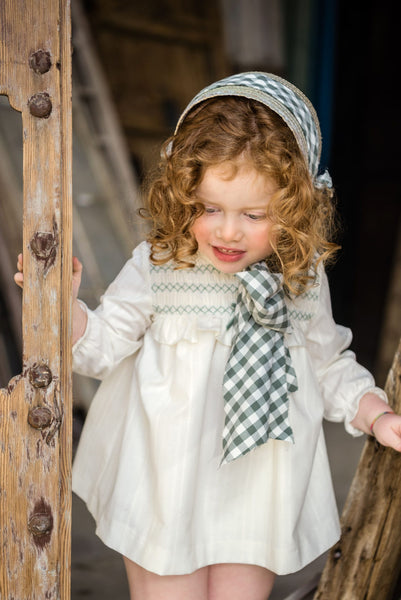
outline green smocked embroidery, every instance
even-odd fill
[[[189,269],[192,273],[198,271],[202,273],[214,273],[219,272],[212,265],[209,264],[197,265]],[[171,265],[167,263],[163,265],[155,265],[152,263],[150,263],[150,271],[160,271],[167,272],[172,271]],[[185,269],[177,269],[172,272],[178,273],[183,272]]]
[[[299,310],[293,309],[289,309],[288,312],[289,317],[291,320],[306,321],[310,320],[313,318],[314,314],[309,312],[304,312]]]
[[[171,305],[154,305],[154,309],[156,313],[161,314],[177,314],[181,315],[188,314],[194,314],[198,315],[203,314],[215,315],[218,314],[232,314],[232,305],[226,307],[222,306],[189,305],[179,305],[175,306]]]
[[[227,306],[219,302],[215,306],[212,298],[217,298],[223,295],[235,295],[238,289],[238,285],[237,281],[227,282],[211,281],[213,282],[202,282],[202,275],[208,274],[215,275],[219,272],[210,264],[198,265],[190,269],[189,276],[189,282],[187,277],[180,278],[181,271],[173,271],[176,277],[176,281],[170,281],[164,277],[167,274],[172,274],[171,265],[151,265],[150,269],[153,276],[153,281],[151,285],[151,289],[156,298],[153,306],[156,313],[161,314],[190,315],[190,314],[201,315],[231,315],[232,311],[232,302]],[[181,302],[176,304],[170,302],[159,304],[157,301],[157,294],[171,294],[177,298],[186,293],[194,296],[194,304],[184,303]],[[200,281],[192,281],[193,277],[200,277]],[[207,297],[202,302],[202,295]],[[212,303],[207,304],[208,300]]]
[[[177,282],[173,283],[152,283],[152,291],[155,293],[162,292],[180,292],[205,293],[210,293],[214,292],[219,293],[228,293],[230,292],[235,293],[238,287],[234,284],[220,284],[216,283],[210,284],[181,283]]]

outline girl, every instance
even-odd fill
[[[72,487],[87,504],[97,523],[97,533],[106,544],[123,554],[133,600],[263,600],[269,597],[275,575],[297,571],[337,542],[340,532],[322,428],[322,417],[343,422],[352,435],[372,432],[381,443],[401,451],[401,418],[389,411],[385,395],[347,348],[352,340],[350,331],[333,323],[328,285],[323,265],[338,248],[328,240],[333,217],[331,181],[328,173],[318,175],[321,139],[315,110],[299,90],[276,76],[256,72],[232,76],[203,89],[186,108],[163,155],[160,174],[149,190],[146,214],[153,224],[147,241],[138,246],[93,313],[76,299],[83,268],[74,258],[74,364],[76,371],[104,380],[89,411],[75,460]]]

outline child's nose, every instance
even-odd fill
[[[217,237],[223,241],[227,242],[238,241],[241,239],[242,235],[241,229],[237,220],[233,218],[224,218],[219,224],[216,230]]]

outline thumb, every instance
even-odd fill
[[[78,259],[78,258],[74,256],[73,259],[72,282],[73,299],[75,300],[77,298],[79,289],[81,282],[83,268],[82,264]]]

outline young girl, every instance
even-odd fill
[[[105,543],[124,555],[131,596],[134,600],[263,600],[269,597],[275,576],[300,569],[337,542],[340,532],[322,428],[322,418],[343,422],[350,434],[373,433],[380,442],[401,451],[401,418],[389,410],[384,392],[376,388],[372,378],[348,349],[352,333],[333,322],[328,284],[323,265],[338,248],[328,240],[333,216],[331,182],[328,173],[318,175],[321,139],[315,109],[297,88],[275,76],[262,73],[246,73],[229,77],[201,91],[187,107],[163,155],[160,173],[149,191],[146,214],[153,224],[147,242],[141,243],[103,297],[97,311],[90,311],[77,298],[82,268],[74,258],[74,369],[103,380],[87,417],[74,465],[73,489],[86,502],[97,523],[97,533]]]

